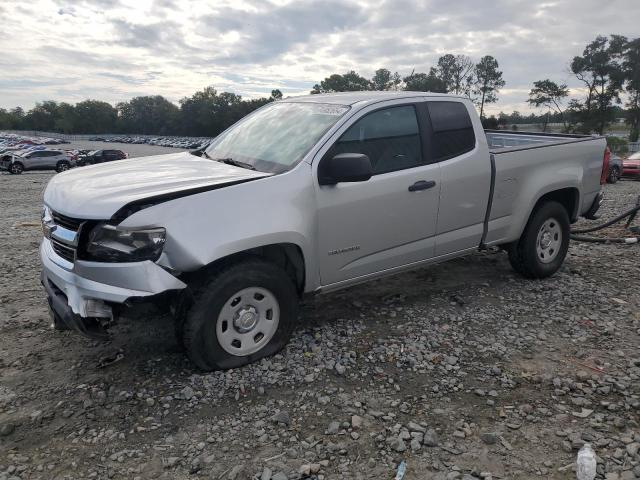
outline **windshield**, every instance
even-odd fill
[[[206,150],[206,154],[213,159],[231,160],[237,163],[247,164],[259,171],[278,173],[288,170],[302,159],[305,155],[321,137],[349,108],[348,106],[328,104],[284,102],[275,102],[250,115],[219,136]]]

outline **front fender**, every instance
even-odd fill
[[[305,262],[305,290],[311,290],[319,286],[318,269],[315,260],[313,240],[316,226],[314,197],[311,182],[310,166],[303,162],[289,172],[175,199],[140,210],[122,221],[121,225],[127,227],[160,226],[167,230],[166,246],[158,263],[181,272],[194,271],[224,257],[263,246],[283,243],[296,245],[301,251]]]

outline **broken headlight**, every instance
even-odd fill
[[[154,261],[159,258],[164,246],[166,232],[164,228],[150,228],[132,229],[101,223],[90,231],[86,248],[87,260],[106,262],[134,262],[147,260]]]

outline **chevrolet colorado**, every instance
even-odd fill
[[[461,97],[417,92],[359,92],[298,97],[270,103],[231,126],[203,150],[119,161],[68,171],[51,179],[44,194],[42,257],[42,276],[55,326],[102,338],[123,306],[144,299],[171,306],[179,338],[193,362],[203,370],[234,368],[278,351],[287,341],[296,323],[298,300],[305,294],[327,292],[393,273],[458,257],[489,246],[504,247],[515,270],[528,278],[545,278],[560,269],[568,249],[570,223],[597,210],[606,173],[605,139],[600,137],[484,131],[471,101]]]

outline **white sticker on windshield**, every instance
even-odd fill
[[[334,116],[339,116],[345,113],[348,109],[348,107],[343,105],[321,104],[315,104],[314,107],[315,113]]]

